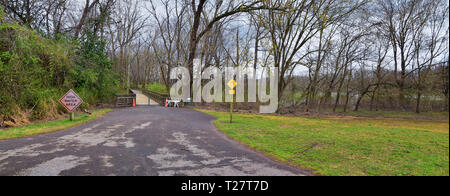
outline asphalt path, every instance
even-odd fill
[[[168,108],[153,106],[117,109],[99,119],[71,129],[33,137],[10,140],[0,141],[0,176],[128,176],[289,176],[310,175],[310,173],[273,160],[230,139],[215,128],[213,124],[214,117],[190,109]]]

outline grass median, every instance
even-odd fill
[[[92,115],[83,114],[75,115],[75,119],[71,122],[69,118],[58,120],[46,122],[42,122],[30,125],[19,127],[0,130],[0,140],[14,139],[38,135],[67,129],[73,127],[78,126],[85,123],[96,119],[103,116],[109,112],[113,109],[101,109],[93,112]]]
[[[296,117],[269,115],[247,114],[233,114],[233,124],[229,124],[229,113],[200,110],[218,118],[215,122],[216,127],[232,138],[253,148],[286,163],[314,170],[315,174],[328,175],[338,175],[377,176],[381,175],[396,176],[449,175],[449,122],[436,120],[432,121],[412,119],[393,119],[387,118],[381,119],[346,117]]]

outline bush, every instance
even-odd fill
[[[146,87],[146,89],[151,91],[163,94],[166,94],[167,92],[166,86],[157,82],[155,82],[151,84]]]

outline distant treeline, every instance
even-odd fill
[[[2,34],[6,37],[2,51],[15,52],[7,47],[18,38],[7,34],[14,29],[33,29],[35,33],[31,33],[53,44],[50,50],[67,51],[64,56],[55,52],[31,49],[35,43],[25,43],[27,50],[37,53],[21,60],[28,64],[36,59],[37,64],[56,61],[44,56],[52,56],[70,59],[72,64],[59,63],[54,70],[45,68],[48,80],[38,84],[23,81],[18,85],[28,90],[24,85],[43,85],[60,89],[72,86],[82,93],[94,93],[90,97],[103,97],[113,90],[101,86],[106,85],[133,86],[146,88],[146,85],[156,82],[164,85],[167,91],[175,81],[170,79],[170,72],[179,65],[189,68],[192,83],[195,59],[200,60],[204,68],[212,66],[224,71],[224,67],[245,66],[261,70],[271,66],[278,69],[279,110],[293,110],[299,112],[347,111],[365,108],[375,110],[389,109],[415,112],[448,110],[449,89],[448,80],[449,52],[449,6],[447,1],[437,0],[353,0],[349,1],[331,0],[198,0],[194,1],[162,0],[143,1],[135,0],[87,0],[82,2],[69,0],[24,0],[18,1],[0,0],[0,6],[4,7],[4,25],[9,26]],[[28,101],[28,105],[20,107],[34,110],[35,101]],[[3,84],[10,89],[17,88],[15,84]],[[110,65],[118,77],[112,76]],[[304,77],[299,76],[299,71],[305,71]],[[68,69],[65,73],[59,65]],[[60,70],[64,77],[55,73]],[[22,46],[14,43],[12,48]],[[8,93],[8,97],[19,98]],[[109,70],[100,73],[99,69]],[[19,55],[22,50],[16,49]]]

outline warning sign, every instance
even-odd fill
[[[72,112],[82,104],[83,101],[72,89],[68,91],[59,101],[69,112]]]
[[[235,80],[231,80],[227,83],[228,87],[232,90],[229,90],[229,94],[232,95],[236,94],[236,92],[237,91],[233,90],[237,85],[236,81]]]
[[[237,85],[236,81],[234,80],[230,80],[228,83],[228,85],[230,89],[234,89]]]

